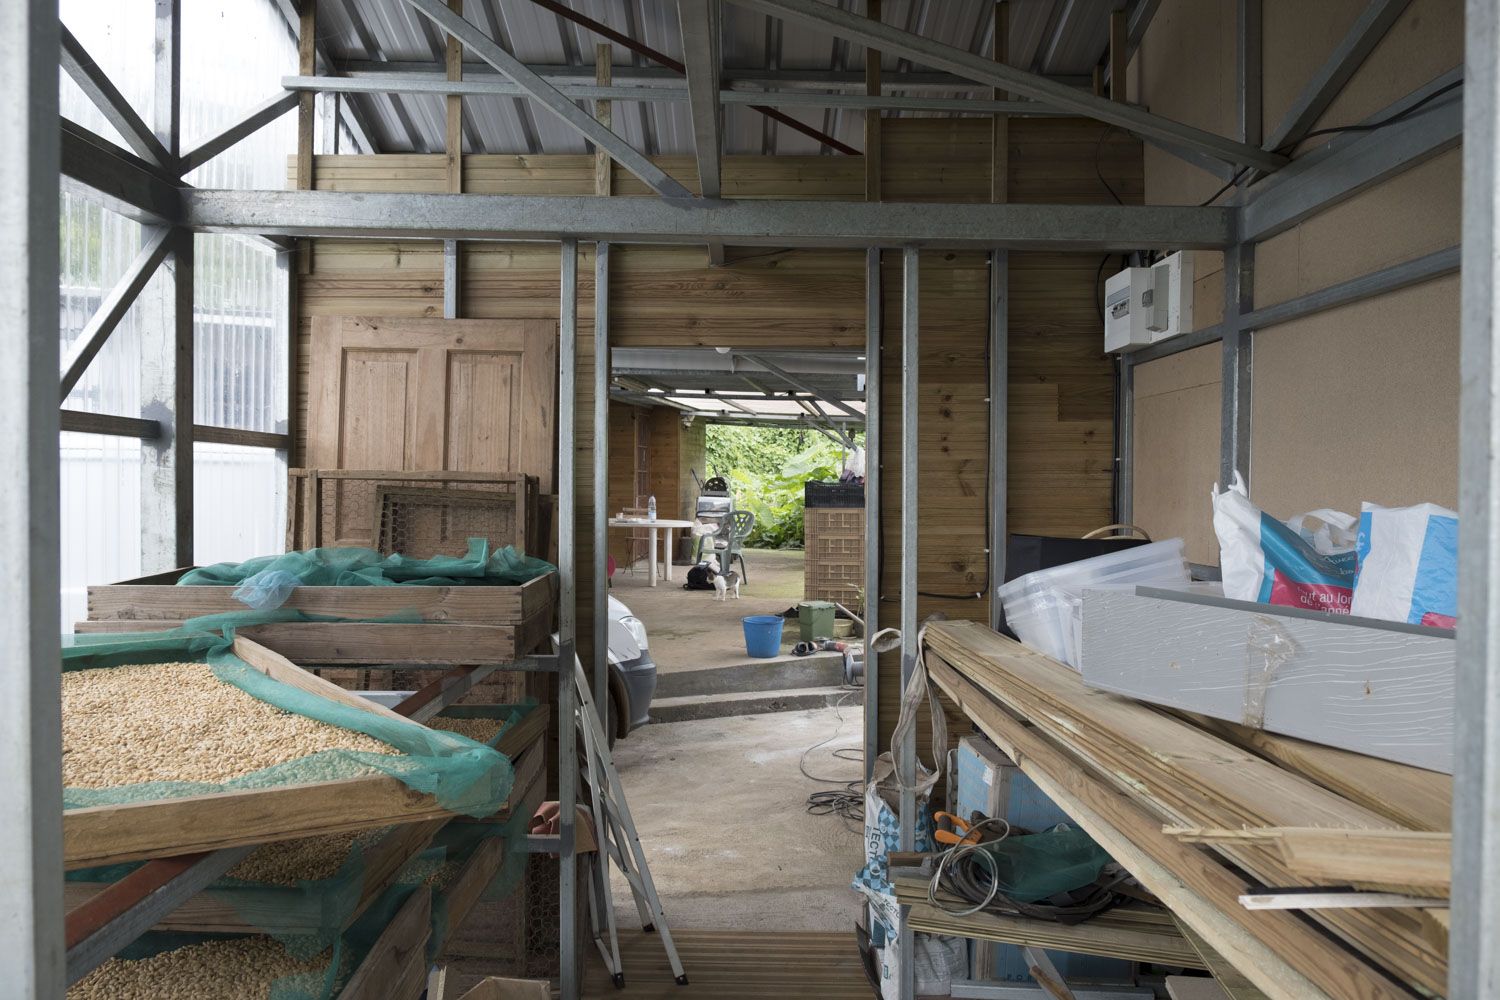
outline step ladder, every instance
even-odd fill
[[[589,886],[588,898],[591,934],[616,988],[624,988],[625,980],[613,903],[609,865],[617,867],[629,885],[644,932],[658,932],[677,984],[685,987],[689,982],[675,946],[609,747],[605,730],[594,703],[582,665],[575,656],[575,682],[578,723],[585,743],[581,776],[590,798],[598,852],[585,856]]]

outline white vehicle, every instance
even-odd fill
[[[628,735],[631,730],[649,722],[649,711],[657,682],[657,667],[651,658],[645,624],[632,614],[627,606],[611,595],[608,600],[609,613],[609,717],[606,721],[609,730],[610,742]]]

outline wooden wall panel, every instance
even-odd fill
[[[1114,398],[1112,364],[1103,354],[1095,284],[1098,255],[1011,254],[1010,524],[1013,531],[1078,535],[1110,520]],[[856,251],[730,249],[730,267],[709,269],[702,248],[619,246],[612,255],[611,339],[619,346],[700,346],[865,349],[863,254]],[[934,596],[920,599],[921,613],[987,620],[990,583],[986,578],[988,269],[984,254],[931,252],[922,262],[921,507],[919,587]],[[1099,174],[1125,203],[1140,202],[1143,184],[1140,143],[1095,123],[1074,119],[1019,119],[1011,122],[1009,197],[1014,202],[1109,203],[1113,198]],[[441,315],[441,248],[434,243],[318,241],[312,273],[303,279],[302,337],[310,316],[371,311],[374,297],[383,315]],[[987,201],[990,181],[990,126],[986,119],[889,119],[883,131],[883,187],[889,200]],[[473,243],[464,254],[463,299],[466,316],[557,317],[558,250],[544,245]],[[727,197],[863,199],[863,162],[857,157],[728,157],[724,182]],[[900,423],[892,409],[899,381],[899,254],[887,253],[884,270],[886,401],[885,581],[878,620],[891,625],[898,605]],[[476,193],[588,195],[593,189],[590,156],[477,156],[465,156],[465,189]],[[344,190],[442,190],[443,156],[320,157],[318,186]],[[591,480],[592,253],[583,251],[580,263],[579,490],[580,621],[585,623]],[[679,450],[680,482],[690,481],[685,468],[702,463],[702,427],[695,424]],[[882,731],[895,719],[896,665],[882,662]],[[658,163],[691,188],[697,180],[688,157],[658,157]],[[646,195],[643,186],[617,169],[613,189],[623,196]]]

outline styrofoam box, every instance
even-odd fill
[[[1454,631],[1142,586],[1087,590],[1083,596],[1081,674],[1088,685],[1134,698],[1422,768],[1452,773],[1456,663]]]

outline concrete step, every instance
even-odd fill
[[[734,716],[784,712],[826,707],[838,704],[859,705],[861,695],[860,691],[834,686],[773,691],[748,691],[685,696],[654,699],[649,713],[653,723],[678,722]]]
[[[843,653],[821,652],[802,657],[785,655],[772,658],[750,660],[744,663],[720,667],[658,673],[656,705],[666,698],[749,692],[770,692],[839,685],[843,679]]]

